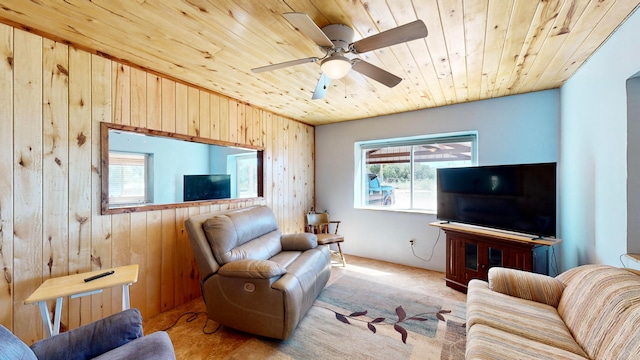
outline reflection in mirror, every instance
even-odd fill
[[[173,207],[192,206],[194,202],[203,203],[262,197],[262,149],[255,147],[190,136],[138,128],[116,124],[102,123],[102,214],[164,209]]]

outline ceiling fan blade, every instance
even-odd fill
[[[250,70],[255,73],[260,73],[262,72],[275,70],[291,66],[299,65],[300,64],[314,62],[319,59],[316,57],[312,57],[308,58],[300,59],[288,61],[276,64],[268,65],[256,68]]]
[[[401,78],[374,65],[363,60],[359,59],[354,59],[353,62],[352,69],[368,77],[385,85],[390,88],[394,87],[402,81]]]
[[[313,21],[306,13],[296,12],[292,12],[288,13],[284,13],[283,16],[296,28],[304,34],[311,39],[318,45],[322,47],[326,47],[333,48],[333,44],[329,38],[326,35]]]
[[[312,97],[313,100],[324,98],[325,95],[329,87],[331,80],[331,78],[330,78],[323,73],[322,73],[320,78],[317,84]]]
[[[422,20],[416,20],[416,21],[391,29],[355,42],[350,45],[351,51],[355,53],[362,53],[382,48],[417,39],[426,37],[428,33],[426,26]]]

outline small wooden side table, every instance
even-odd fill
[[[67,296],[74,298],[101,293],[103,289],[122,285],[122,310],[127,310],[130,306],[129,291],[129,286],[137,281],[138,277],[138,263],[126,266],[83,273],[48,279],[41,284],[24,302],[26,304],[33,304],[37,303],[39,305],[42,319],[46,332],[47,337],[58,334],[60,327],[60,319],[63,297]],[[57,300],[56,301],[55,313],[53,325],[51,319],[46,302],[53,299]],[[111,271],[115,273],[87,282],[84,281],[85,278]]]

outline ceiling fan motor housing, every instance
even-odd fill
[[[349,52],[349,46],[353,41],[354,32],[349,26],[342,24],[332,24],[326,26],[321,29],[326,35],[330,41],[334,44],[336,50],[340,49],[344,52]]]

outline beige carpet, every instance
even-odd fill
[[[173,341],[178,359],[427,359],[464,359],[465,333],[465,295],[445,287],[442,273],[349,256],[347,268],[335,266],[328,285],[289,339],[280,341],[248,335],[222,326],[213,334],[204,334],[216,330],[218,323],[206,320],[204,303],[200,297],[178,308],[144,321],[145,333],[166,328],[177,322],[168,332]],[[192,313],[200,313],[195,319]]]

